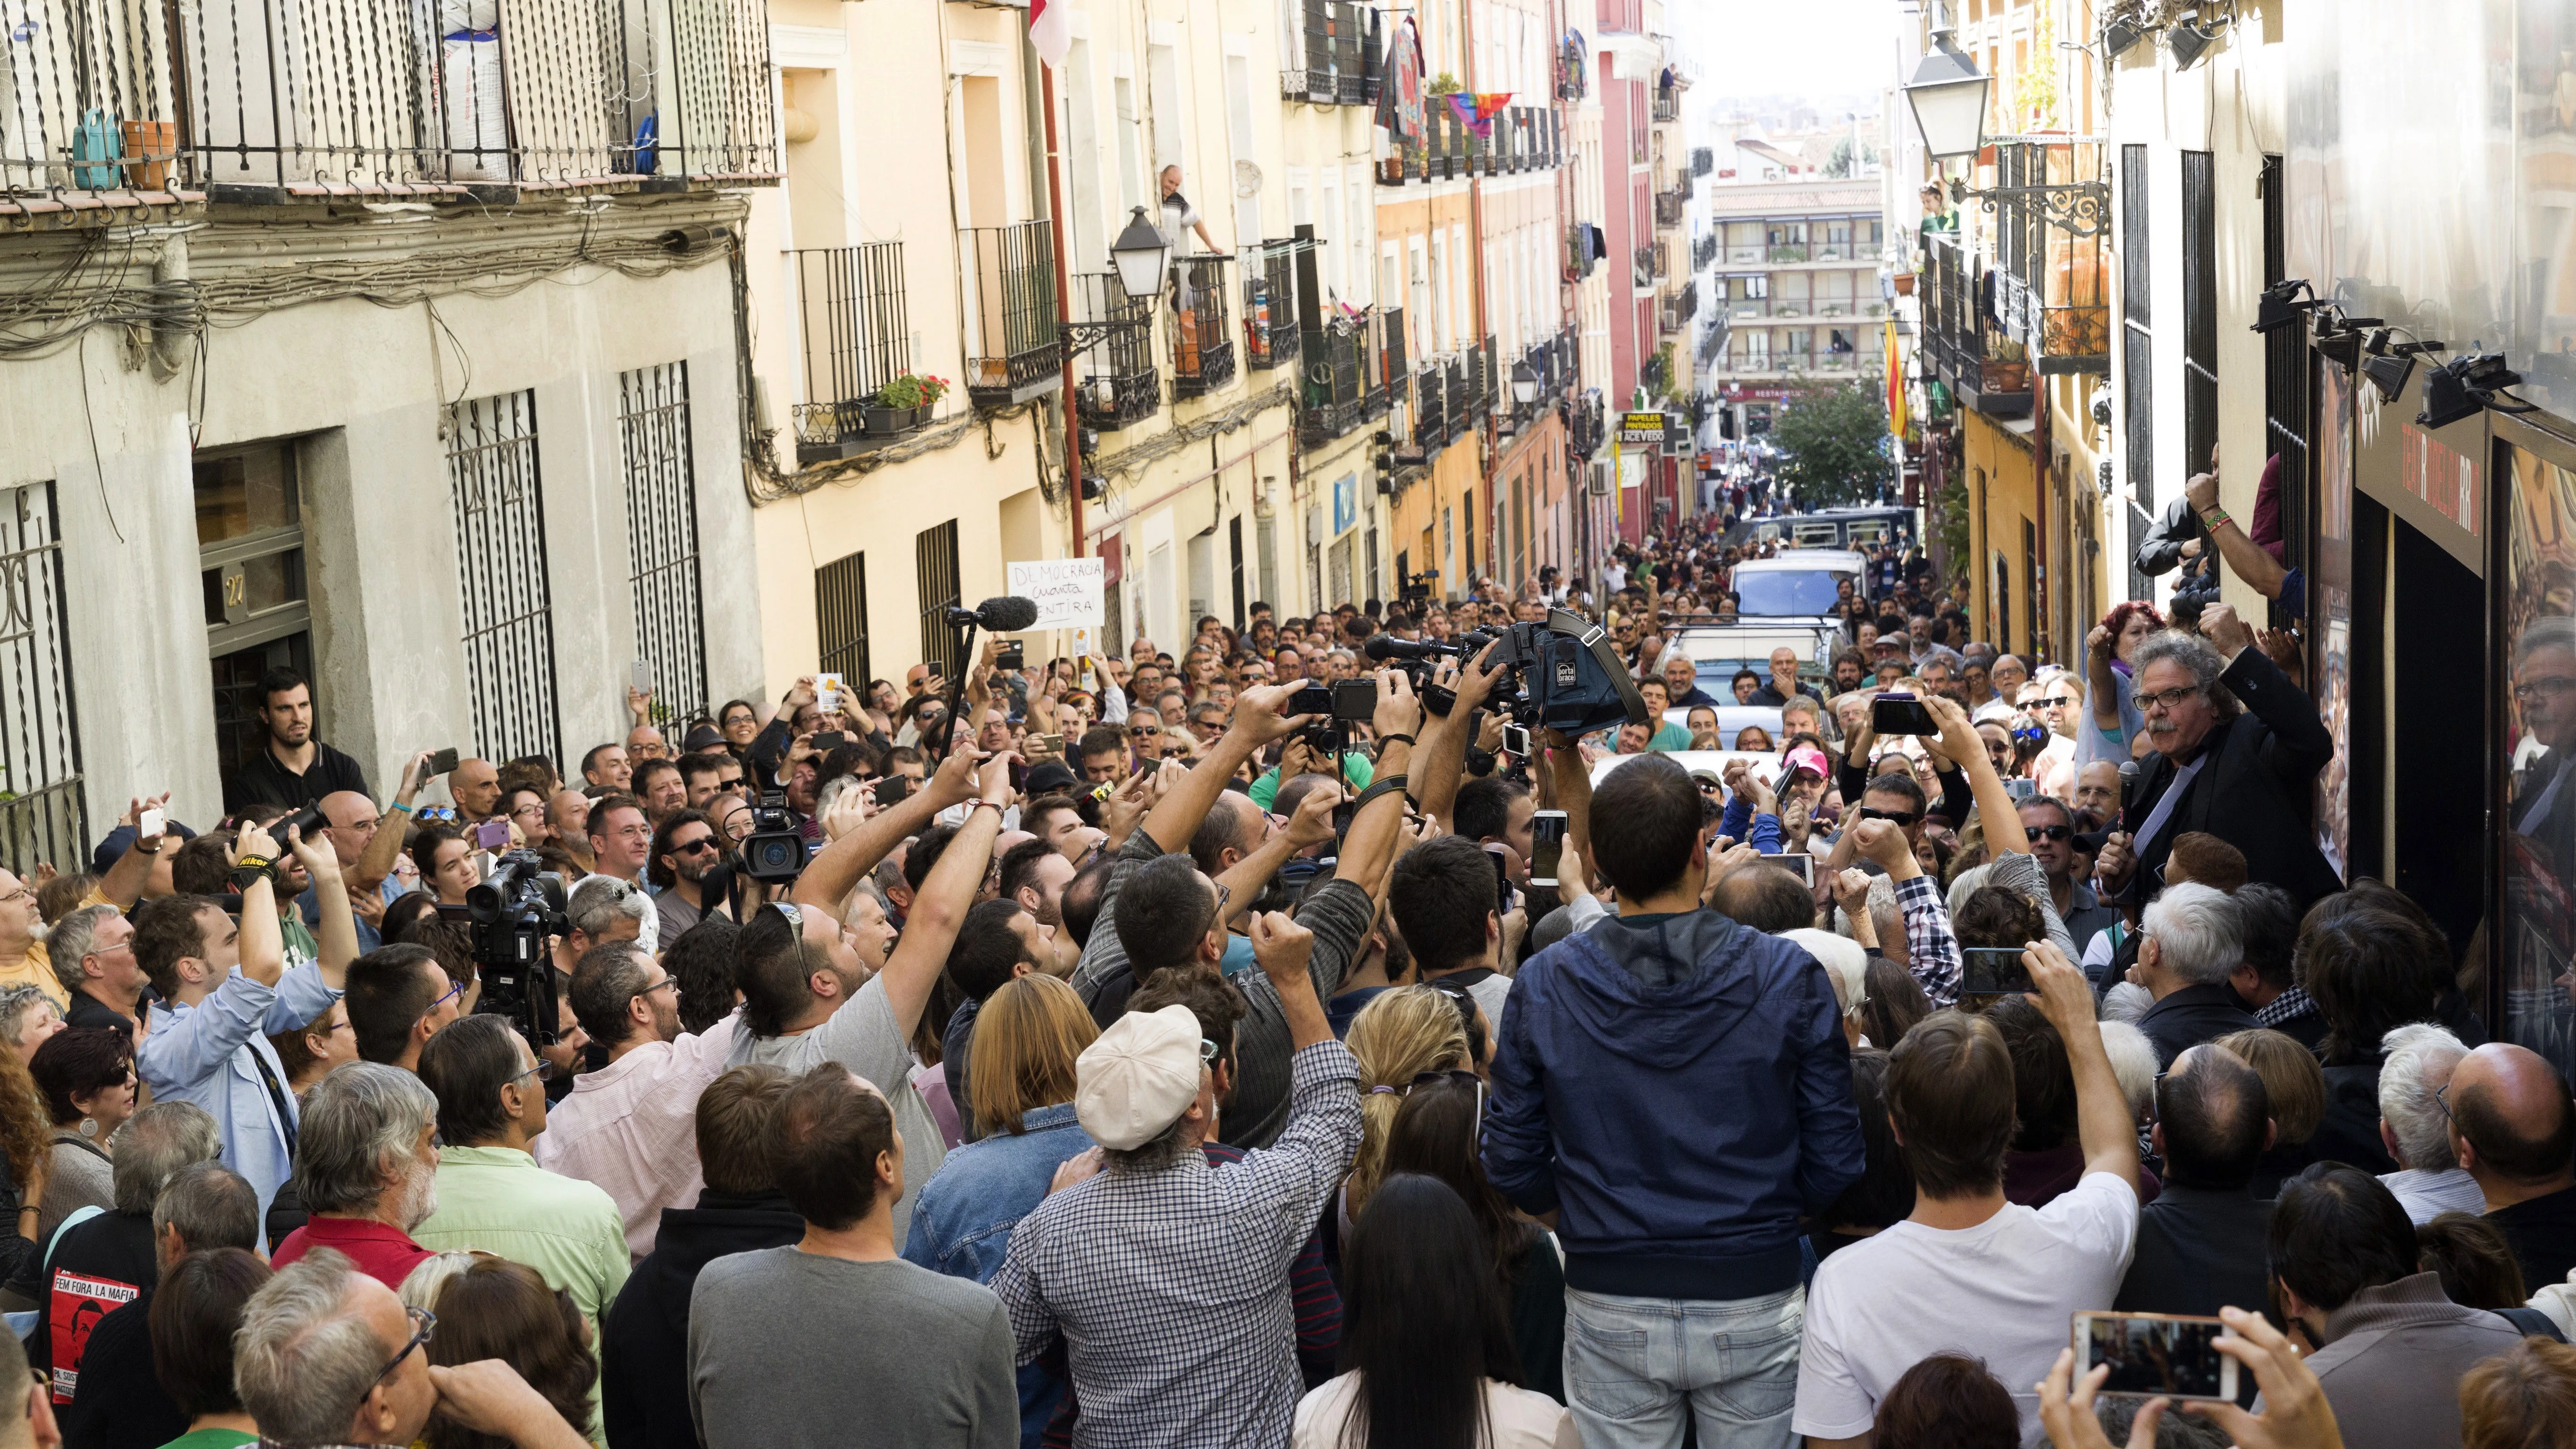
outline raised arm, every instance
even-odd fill
[[[131,911],[137,903],[160,852],[164,831],[147,836],[139,834],[142,814],[147,810],[166,810],[169,794],[165,792],[157,797],[131,798],[128,810],[120,823],[138,830],[138,835],[128,848],[112,865],[99,884],[99,894],[123,911]]]
[[[1005,751],[984,758],[978,777],[976,803],[916,892],[901,937],[882,974],[888,1003],[904,1038],[912,1036],[961,927],[986,876],[1003,809],[1010,796],[1009,769],[1017,757]],[[972,746],[963,746],[950,759],[974,759]]]
[[[1355,815],[1341,848],[1336,878],[1353,882],[1365,890],[1374,886],[1393,858],[1405,812],[1405,789],[1401,786],[1380,791]],[[1391,668],[1377,672],[1378,700],[1371,724],[1382,743],[1372,791],[1385,782],[1408,778],[1408,765],[1415,751],[1401,736],[1413,736],[1421,727],[1425,714],[1407,676]]]
[[[976,757],[972,749],[961,749],[942,761],[933,778],[899,804],[880,811],[827,846],[804,868],[790,898],[836,915],[850,890],[905,838],[921,831],[939,812],[977,795]],[[863,808],[851,793],[835,803],[854,810]]]
[[[2269,764],[2288,784],[2301,785],[2333,757],[2333,740],[2312,699],[2289,678],[2255,642],[2252,631],[2227,604],[2212,604],[2203,611],[2202,631],[2227,661],[2220,678],[2246,709],[2271,731]]]
[[[396,794],[359,860],[346,872],[346,884],[364,890],[376,890],[392,871],[401,851],[415,800],[423,786],[429,752],[419,752],[406,763],[399,778]]]
[[[238,942],[239,964],[244,975],[264,986],[276,987],[283,971],[283,936],[272,877],[264,874],[242,891]],[[245,823],[236,835],[235,860],[248,856],[275,862],[281,853],[275,841],[261,828]],[[340,900],[344,913],[347,908],[344,894]]]
[[[2216,547],[2224,564],[2268,599],[2279,597],[2288,570],[2252,539],[2220,505],[2218,475],[2214,465],[2210,472],[2192,477],[2186,484],[2185,497]]]
[[[1491,644],[1446,682],[1457,696],[1448,716],[1429,716],[1423,722],[1423,735],[1410,772],[1418,782],[1413,792],[1421,812],[1437,820],[1444,830],[1454,830],[1453,805],[1462,781],[1463,767],[1475,712],[1490,696],[1500,670],[1488,672],[1487,663],[1495,645]]]
[[[2114,1172],[2135,1189],[2139,1180],[2138,1140],[2134,1122],[2103,1047],[2092,991],[2085,974],[2049,942],[2030,942],[2021,959],[2038,989],[2033,999],[2061,1036],[2071,1066],[2077,1098],[2079,1136],[2086,1172]]]
[[[2118,735],[2123,728],[2117,700],[2112,668],[2114,639],[2108,626],[2096,625],[2087,636],[2087,695],[2091,720],[2097,729],[2107,735]]]
[[[1560,732],[1551,730],[1545,736],[1547,764],[1554,785],[1557,807],[1567,815],[1567,843],[1588,863],[1593,857],[1589,821],[1591,790],[1589,767],[1572,740]]]
[[[2018,819],[2018,807],[1996,771],[1964,709],[1947,697],[1932,695],[1925,703],[1941,726],[1940,747],[1966,775],[1990,854],[2028,853],[2028,841]]]
[[[1142,828],[1167,852],[1183,850],[1239,767],[1264,746],[1306,724],[1308,716],[1284,716],[1281,712],[1293,691],[1281,686],[1263,686],[1247,691],[1238,699],[1227,732],[1147,813]]]
[[[1287,826],[1272,833],[1269,839],[1216,879],[1228,892],[1227,906],[1221,913],[1220,925],[1230,925],[1257,901],[1265,884],[1299,851],[1333,838],[1332,814],[1341,797],[1335,791],[1319,789],[1309,791]]]
[[[313,882],[319,913],[317,965],[326,985],[333,991],[343,990],[345,967],[360,954],[354,912],[336,856],[327,841],[307,841],[298,828],[290,826],[287,845]],[[243,941],[246,949],[250,935],[246,918]],[[244,950],[244,970],[248,972],[248,951]],[[266,984],[276,985],[273,977]]]

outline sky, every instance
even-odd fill
[[[1692,100],[1721,96],[1871,92],[1888,85],[1894,66],[1896,26],[1905,18],[1894,0],[1666,0],[1666,15],[1673,18],[1700,71]]]

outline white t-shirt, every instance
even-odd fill
[[[1490,1431],[1486,1449],[1581,1449],[1582,1442],[1568,1409],[1543,1394],[1489,1380],[1485,1383],[1486,1410]],[[1347,1449],[1343,1434],[1358,1380],[1357,1372],[1339,1376],[1303,1395],[1295,1412],[1290,1449]],[[1364,1425],[1353,1425],[1349,1445],[1358,1445],[1366,1433]]]
[[[2072,1312],[2111,1307],[2134,1250],[2140,1207],[2133,1187],[2111,1173],[2092,1173],[2041,1210],[2012,1204],[1973,1229],[1941,1230],[1906,1221],[1837,1252],[1820,1266],[1808,1294],[1792,1432],[1826,1439],[1858,1437],[1871,1431],[1877,1405],[1906,1370],[1932,1354],[1952,1350],[1979,1357],[2012,1394],[2021,1415],[2024,1445],[2043,1444],[2036,1389],[2070,1339]]]

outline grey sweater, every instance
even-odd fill
[[[1016,1449],[1021,1431],[1012,1332],[1000,1298],[981,1284],[932,1272],[900,1260],[857,1262],[809,1254],[789,1246],[719,1257],[701,1270],[692,1292],[688,1324],[689,1398],[701,1444],[713,1449]]]
[[[1219,1141],[1248,1151],[1270,1147],[1285,1128],[1288,1117],[1292,1048],[1282,1002],[1266,976],[1256,969],[1235,978],[1250,1008],[1236,1028],[1236,1085],[1219,1116]],[[1365,888],[1337,878],[1314,892],[1299,908],[1295,919],[1315,936],[1308,969],[1320,1001],[1336,995],[1374,919],[1376,906]],[[1097,995],[1097,985],[1130,964],[1116,928],[1116,899],[1133,868],[1166,852],[1140,827],[1120,851],[1104,886],[1097,922],[1071,980],[1087,1002]]]

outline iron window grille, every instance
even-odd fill
[[[447,412],[448,460],[464,625],[463,643],[477,754],[501,761],[535,753],[555,758],[561,738],[533,392],[521,391],[458,403]]]
[[[956,633],[946,622],[946,610],[962,606],[957,523],[954,519],[916,534],[916,578],[921,602],[920,631],[923,658],[932,670],[951,680],[960,678],[961,661],[956,658]]]
[[[2187,474],[2211,466],[2217,427],[2217,331],[2214,157],[2210,152],[2182,152],[2182,272],[2184,312],[2185,440],[2184,470]]]
[[[676,722],[697,715],[709,706],[687,368],[684,360],[620,374],[620,427],[630,564],[630,591],[639,657],[650,666],[655,703],[663,719]]]
[[[51,482],[38,482],[0,491],[0,592],[5,592],[5,616],[0,616],[0,791],[0,848],[22,872],[40,861],[81,861],[89,845],[70,653],[58,516]]]
[[[901,241],[794,251],[804,352],[805,402],[793,409],[801,461],[815,461],[808,454],[839,456],[847,445],[877,442],[912,431],[918,422],[908,414],[898,420],[872,408],[883,386],[911,369],[913,353]]]
[[[838,673],[855,687],[863,689],[873,678],[869,650],[865,555],[862,550],[820,566],[814,574],[820,667],[826,672]]]

